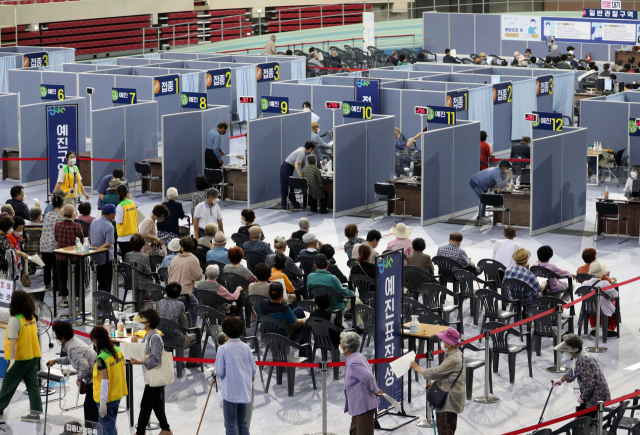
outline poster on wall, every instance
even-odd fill
[[[374,12],[362,12],[363,28],[363,50],[366,54],[369,50],[368,47],[376,45],[374,33]]]
[[[537,41],[541,40],[541,17],[534,16],[502,15],[501,34],[503,40]]]

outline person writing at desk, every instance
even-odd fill
[[[477,173],[471,178],[469,184],[480,200],[482,194],[495,186],[502,188],[506,186],[511,177],[511,164],[507,159],[503,159],[497,167],[492,167]],[[485,217],[485,205],[480,202],[479,207],[478,220]]]
[[[300,204],[296,199],[293,191],[289,192],[289,177],[293,176],[294,170],[302,179],[301,167],[306,157],[312,153],[315,148],[315,144],[311,141],[307,141],[304,146],[298,148],[285,159],[281,166],[280,173],[281,195],[281,211],[287,211],[288,206],[287,201],[287,195],[295,210],[296,209],[300,209]]]
[[[205,168],[214,169],[220,169],[223,163],[222,156],[226,155],[221,149],[221,136],[227,133],[228,125],[224,120],[218,124],[216,129],[212,129],[207,133],[205,155]]]
[[[527,136],[522,136],[521,143],[512,147],[511,152],[510,158],[517,158],[519,157],[525,159],[530,159],[530,143],[531,139]]]
[[[629,196],[631,196],[632,192],[633,185],[633,181],[638,179],[638,168],[640,168],[640,166],[634,165],[631,169],[623,191],[624,195]]]

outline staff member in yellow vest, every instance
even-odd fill
[[[82,193],[88,201],[90,197],[86,192],[82,183],[82,178],[78,168],[76,165],[76,154],[70,150],[66,155],[67,164],[62,166],[59,171],[57,182],[53,191],[60,189],[66,193],[65,202],[76,207],[77,205],[77,201],[81,193]]]
[[[40,366],[41,354],[37,330],[34,299],[31,295],[21,290],[15,290],[12,295],[10,306],[10,317],[6,331],[4,348],[5,352],[5,359],[9,361],[6,370],[0,391],[0,418],[11,400],[20,382],[24,381],[29,397],[29,406],[32,411],[42,412],[42,404],[40,394],[40,388],[37,376]],[[40,418],[38,414],[31,413],[21,418],[26,421],[39,422]]]
[[[138,213],[137,208],[131,198],[126,185],[122,184],[115,189],[120,201],[116,209],[116,219],[115,217],[117,236],[118,236],[117,241],[123,259],[125,258],[126,254],[132,250],[129,243],[131,236],[138,233]]]
[[[125,359],[120,348],[113,346],[108,331],[101,326],[95,326],[90,333],[90,338],[97,353],[97,357],[93,372],[93,395],[99,411],[99,422],[103,428],[103,435],[117,435],[116,422],[120,400],[128,394],[125,373]]]

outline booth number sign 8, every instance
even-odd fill
[[[189,96],[185,94],[181,94],[181,103],[184,107],[185,106],[189,103],[193,103],[194,101],[190,101],[190,97]],[[207,104],[206,97],[200,97],[198,102],[200,109],[207,109]],[[198,97],[191,97],[191,100],[192,100]]]

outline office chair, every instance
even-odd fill
[[[220,192],[221,202],[224,202],[225,194],[225,188],[232,187],[232,203],[235,203],[235,187],[233,183],[225,182],[224,177],[224,173],[223,169],[218,169],[204,168],[204,174],[212,186],[216,186]]]
[[[135,162],[134,165],[136,173],[136,178],[142,181],[147,179],[149,183],[148,193],[149,191],[149,198],[151,195],[151,193],[160,193],[162,196],[162,192],[152,192],[151,185],[152,181],[157,180],[162,180],[162,176],[156,176],[152,175],[152,171],[151,166],[148,162]],[[133,185],[134,191],[132,195],[135,197],[135,185]]]
[[[289,186],[296,196],[300,195],[300,198],[305,205],[306,203],[305,211],[308,217],[309,215],[309,202],[310,198],[308,188],[308,180],[305,178],[289,177]],[[316,214],[315,212],[310,214]]]
[[[500,194],[494,194],[482,193],[480,201],[482,205],[486,205],[485,212],[502,212],[501,223],[504,227],[504,213],[508,213],[508,225],[510,225],[510,209],[505,207],[504,202],[504,196]],[[483,228],[483,221],[481,218],[480,223],[479,230],[482,234]],[[487,232],[491,227],[491,220],[489,220],[489,227],[487,228]]]
[[[374,205],[372,209],[372,219],[376,220],[375,219],[375,212],[376,206],[375,204],[379,201],[384,201],[385,203],[394,202],[394,222],[398,222],[397,217],[397,203],[402,201],[403,205],[403,214],[401,220],[405,220],[406,216],[406,204],[404,198],[400,198],[396,196],[396,189],[394,184],[388,183],[375,183],[374,186],[375,197],[374,198]]]
[[[604,201],[598,201],[596,204],[596,217],[594,229],[594,242],[598,242],[598,224],[601,219],[605,221],[605,239],[608,232],[608,221],[617,222],[616,242],[621,243],[623,242],[618,241],[620,231],[619,226],[621,222],[625,223],[626,236],[624,242],[628,241],[628,222],[627,218],[621,217],[618,203]]]

